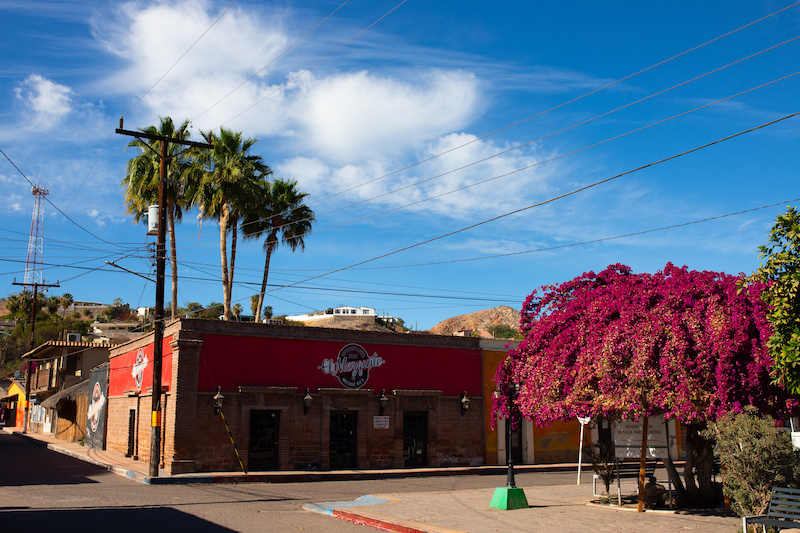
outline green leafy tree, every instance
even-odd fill
[[[66,312],[67,310],[74,302],[73,296],[69,293],[64,293],[60,298],[60,304],[62,308],[62,317],[65,318]]]
[[[498,324],[487,327],[487,329],[491,335],[495,338],[514,338],[518,332],[515,329],[505,324]]]
[[[198,184],[193,196],[200,207],[202,218],[215,220],[219,222],[224,318],[228,321],[231,317],[231,300],[238,234],[238,223],[243,214],[248,211],[248,204],[259,198],[261,191],[261,182],[265,181],[272,172],[259,156],[249,152],[258,139],[244,138],[241,132],[236,133],[221,127],[219,135],[212,132],[203,132],[206,142],[212,146],[211,150],[197,151],[197,162],[195,169]],[[229,235],[231,240],[230,259],[228,257],[228,239]]]
[[[270,182],[262,182],[260,194],[245,215],[242,225],[244,239],[255,239],[264,238],[263,248],[266,254],[265,265],[257,310],[262,307],[267,284],[271,259],[273,253],[280,243],[293,251],[299,250],[303,251],[305,247],[305,235],[311,231],[315,213],[304,202],[308,194],[299,190],[295,180],[276,179]],[[256,313],[255,321],[260,321],[260,314]]]
[[[755,408],[748,407],[742,413],[726,415],[710,426],[704,433],[707,438],[713,438],[716,442],[715,452],[724,468],[723,490],[733,503],[731,508],[740,516],[749,516],[761,514],[766,510],[770,500],[771,489],[775,485],[797,488],[800,483],[800,452],[793,449],[789,434],[778,429],[770,416],[762,417]]]
[[[767,317],[774,327],[773,333],[768,342],[768,348],[774,360],[774,384],[781,384],[793,394],[800,394],[800,216],[794,207],[788,207],[787,212],[778,216],[776,223],[770,232],[767,244],[759,247],[760,257],[764,261],[754,273],[753,278],[767,281],[768,285],[762,297],[770,306]]]
[[[125,190],[125,197],[128,213],[133,215],[135,221],[139,223],[150,204],[158,204],[159,194],[160,160],[160,141],[144,142],[137,139],[129,143],[128,148],[138,148],[141,154],[128,161],[126,175],[123,179],[121,185]],[[173,183],[164,183],[164,195],[165,207],[167,211],[169,241],[170,245],[170,260],[172,280],[172,302],[171,307],[172,319],[177,315],[177,286],[178,282],[175,222],[182,220],[183,210],[191,207],[191,202],[181,197],[180,186]],[[188,154],[182,154],[183,146],[170,143],[167,152],[169,159],[167,171],[168,179],[173,180],[188,179],[192,166],[191,159]],[[185,140],[189,135],[187,121],[176,127],[171,117],[162,117],[158,126],[150,126],[141,130],[146,133]]]
[[[47,310],[50,315],[55,315],[60,307],[60,298],[56,296],[52,296],[47,298],[45,302],[45,306]]]
[[[196,302],[189,302],[186,307],[186,312],[187,316],[195,316],[202,312],[203,307],[200,303]]]

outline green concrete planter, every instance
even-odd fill
[[[498,487],[495,491],[489,507],[504,510],[510,510],[528,508],[529,506],[523,489],[518,487]]]

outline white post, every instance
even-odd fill
[[[582,447],[584,438],[584,426],[591,420],[590,417],[578,417],[578,420],[581,426],[580,434],[579,451],[579,455],[577,477],[577,485],[580,485],[581,470],[582,464]]]

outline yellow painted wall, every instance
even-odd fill
[[[544,428],[534,427],[534,456],[536,464],[545,463],[577,463],[580,441],[580,423],[576,420],[567,421],[557,421]],[[588,442],[588,436],[584,437]]]
[[[491,417],[493,401],[493,394],[496,389],[496,385],[493,380],[497,369],[508,354],[505,350],[492,350],[482,349],[483,381],[483,391],[485,410],[485,443],[484,464],[491,465],[498,465],[498,434],[496,428],[492,430],[491,423]]]
[[[16,394],[18,395],[18,399],[16,403],[16,427],[22,428],[24,423],[24,413],[26,393],[24,389],[15,382],[12,383],[7,392],[6,395],[10,396]]]

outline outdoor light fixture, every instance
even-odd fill
[[[461,396],[460,405],[461,403],[461,415],[464,416],[469,408],[470,404],[470,400],[468,396],[466,391],[464,391]]]
[[[386,408],[389,402],[389,398],[385,395],[385,390],[386,389],[382,390],[380,396],[378,400],[379,402],[379,415],[383,417],[385,409]]]
[[[213,398],[214,404],[214,411],[216,415],[220,415],[224,401],[224,397],[221,393],[221,388],[219,385],[216,390],[216,394]]]
[[[308,388],[305,389],[305,394],[302,401],[303,403],[303,408],[304,414],[305,416],[308,412],[310,408],[311,404],[313,400],[313,397],[311,396]]]

